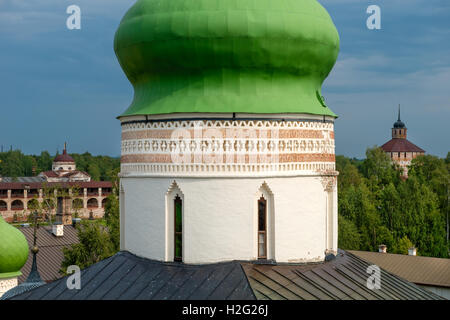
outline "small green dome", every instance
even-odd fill
[[[12,277],[21,275],[20,271],[27,261],[29,250],[27,240],[21,231],[5,222],[0,215],[0,278]]]
[[[321,86],[335,64],[339,50],[339,35],[327,11],[315,0],[138,0],[123,18],[116,33],[114,46],[119,62],[135,90],[134,100],[123,116],[130,115],[161,114],[182,112],[239,113],[303,113],[336,116],[325,104],[321,95]]]

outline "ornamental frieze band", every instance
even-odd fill
[[[306,121],[237,120],[233,121],[201,120],[201,121],[187,120],[183,121],[168,121],[141,123],[122,123],[122,174],[140,173],[149,174],[160,174],[177,172],[206,174],[219,172],[231,174],[238,174],[256,172],[313,172],[317,176],[321,170],[335,170],[335,153],[333,124],[328,122]]]

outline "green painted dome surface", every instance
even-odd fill
[[[27,261],[29,250],[27,241],[22,232],[4,221],[2,217],[0,217],[0,279],[3,278],[12,277],[21,275],[20,271]]]
[[[117,57],[135,92],[133,102],[122,116],[194,112],[221,113],[303,113],[336,116],[325,104],[321,95],[321,86],[336,62],[339,51],[339,34],[329,14],[316,0],[138,0],[123,18],[116,33],[114,46]]]

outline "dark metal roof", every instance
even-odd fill
[[[402,129],[400,128],[405,128],[405,124],[400,120],[399,120],[395,122],[393,126],[394,128],[398,128]]]
[[[206,265],[189,265],[174,263],[163,263],[141,258],[127,252],[120,252],[112,257],[104,260],[82,271],[81,278],[81,290],[68,290],[66,284],[66,278],[63,278],[20,295],[14,297],[13,299],[22,300],[26,299],[37,300],[113,300],[119,299],[132,300],[163,300],[167,299],[178,300],[242,300],[255,299],[244,272],[239,262],[231,262]]]
[[[324,263],[299,265],[262,265],[244,262],[243,266],[257,299],[269,300],[411,300],[434,300],[442,298],[427,291],[411,283],[381,269],[381,290],[372,290],[367,287],[367,280],[370,275],[366,271],[371,264],[345,251],[340,251],[335,260]]]
[[[42,226],[36,230],[37,236],[37,245],[39,248],[39,252],[37,255],[37,264],[39,272],[43,280],[47,282],[53,281],[62,277],[62,273],[59,273],[63,259],[63,248],[79,242],[77,229],[71,226],[64,226],[64,235],[61,237],[54,236],[51,232],[51,227],[46,226]],[[19,283],[23,283],[27,278],[31,270],[32,264],[32,253],[30,252],[27,262],[21,270],[22,274],[19,278]],[[26,237],[29,247],[33,247],[33,227],[23,227],[19,229]]]
[[[39,176],[33,176],[31,177],[16,177],[18,178],[10,177],[2,177],[1,182],[4,183],[10,183],[14,182],[25,183],[41,183],[45,181],[45,180],[43,177]]]
[[[45,284],[45,283],[41,278],[39,273],[37,269],[36,256],[36,251],[33,255],[32,269],[28,277],[25,282],[7,291],[0,299],[1,300],[6,300],[17,295],[24,293],[33,289],[41,286]]]
[[[32,290],[41,286],[45,283],[41,282],[27,282],[19,285],[13,288],[8,291],[3,295],[0,298],[0,300],[8,300],[13,297],[17,296]]]
[[[66,277],[12,298],[18,300],[167,300],[222,300],[226,299],[239,300],[264,299],[283,300],[405,300],[438,300],[442,298],[388,272],[381,270],[381,290],[372,290],[367,287],[367,280],[370,275],[366,271],[371,264],[346,251],[340,251],[336,258],[328,262],[299,265],[280,265],[245,262],[231,262],[207,265],[190,265],[158,262],[138,257],[128,252],[121,252],[82,271],[81,278],[81,290],[68,290],[66,284]]]

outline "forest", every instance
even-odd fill
[[[51,170],[53,160],[55,156],[51,156],[48,151],[42,151],[40,155],[25,155],[19,150],[12,150],[5,152],[0,152],[0,176],[11,177],[21,177],[37,175],[41,172]],[[120,166],[120,158],[116,158],[105,156],[93,156],[88,152],[81,154],[74,153],[70,154],[76,163],[77,170],[83,171],[88,173],[94,181],[111,181],[114,177],[114,173]]]
[[[401,179],[401,169],[391,162],[388,156],[380,148],[374,147],[366,150],[366,159],[362,160],[350,159],[343,156],[336,156],[336,165],[339,172],[338,181],[338,248],[352,250],[377,251],[380,244],[386,244],[389,253],[407,254],[409,247],[416,246],[418,255],[445,258],[449,258],[448,231],[449,225],[449,184],[450,152],[445,159],[430,155],[420,156],[413,160],[408,173],[408,179]]]

